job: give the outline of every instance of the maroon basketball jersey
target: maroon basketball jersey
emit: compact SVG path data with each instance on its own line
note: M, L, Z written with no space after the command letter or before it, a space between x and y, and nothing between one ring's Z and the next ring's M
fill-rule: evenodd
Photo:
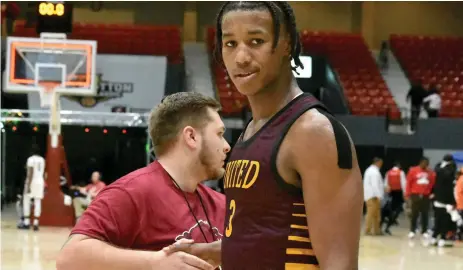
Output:
M276 157L279 148L286 134L293 123L307 110L317 107L326 112L324 107L312 95L302 94L294 99L273 117L254 135L245 142L240 138L232 150L224 178L224 183L227 205L227 214L225 220L225 230L222 242L222 261L224 270L266 269L318 269L318 262L312 248L306 218L302 190L286 183L277 172Z

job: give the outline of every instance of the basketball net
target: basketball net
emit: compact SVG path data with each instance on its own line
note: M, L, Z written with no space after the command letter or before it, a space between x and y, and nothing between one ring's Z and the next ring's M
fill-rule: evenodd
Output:
M40 92L41 107L49 108L50 112L49 127L49 133L51 136L51 146L54 148L58 147L58 138L61 132L60 113L60 106L59 93L56 92L56 88L61 84L55 83L50 83L48 82L46 83L43 82L39 84L43 87Z

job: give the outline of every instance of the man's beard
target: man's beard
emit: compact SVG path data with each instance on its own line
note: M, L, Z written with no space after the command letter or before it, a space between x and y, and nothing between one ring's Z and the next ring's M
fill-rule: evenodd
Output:
M216 167L218 165L214 165L214 161L212 159L212 152L209 147L207 147L203 140L202 144L202 148L199 154L199 161L200 163L203 167L206 173L207 179L203 179L206 180L217 180L223 177L224 173L224 169Z

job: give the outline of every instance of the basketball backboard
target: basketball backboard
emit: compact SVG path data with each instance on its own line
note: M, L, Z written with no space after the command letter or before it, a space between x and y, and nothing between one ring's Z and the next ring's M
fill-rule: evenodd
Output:
M22 93L37 92L40 94L43 107L49 107L53 101L51 96L56 94L61 95L94 95L96 90L95 61L96 61L97 45L96 41L82 40L74 40L66 39L66 34L42 33L41 38L8 37L6 47L6 68L4 74L4 91L11 93Z

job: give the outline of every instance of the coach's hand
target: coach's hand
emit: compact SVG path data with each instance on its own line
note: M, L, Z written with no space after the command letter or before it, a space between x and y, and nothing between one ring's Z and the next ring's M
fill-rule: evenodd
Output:
M221 242L217 241L212 243L194 243L193 240L183 239L169 246L162 250L168 253L179 252L184 252L198 257L202 259L210 264L215 268L221 265Z
M175 270L179 269L192 270L214 270L213 266L205 261L193 255L187 253L183 251L175 251L172 249L168 250L164 249L159 252L160 256L156 261L151 270L156 270L160 269L165 270Z

